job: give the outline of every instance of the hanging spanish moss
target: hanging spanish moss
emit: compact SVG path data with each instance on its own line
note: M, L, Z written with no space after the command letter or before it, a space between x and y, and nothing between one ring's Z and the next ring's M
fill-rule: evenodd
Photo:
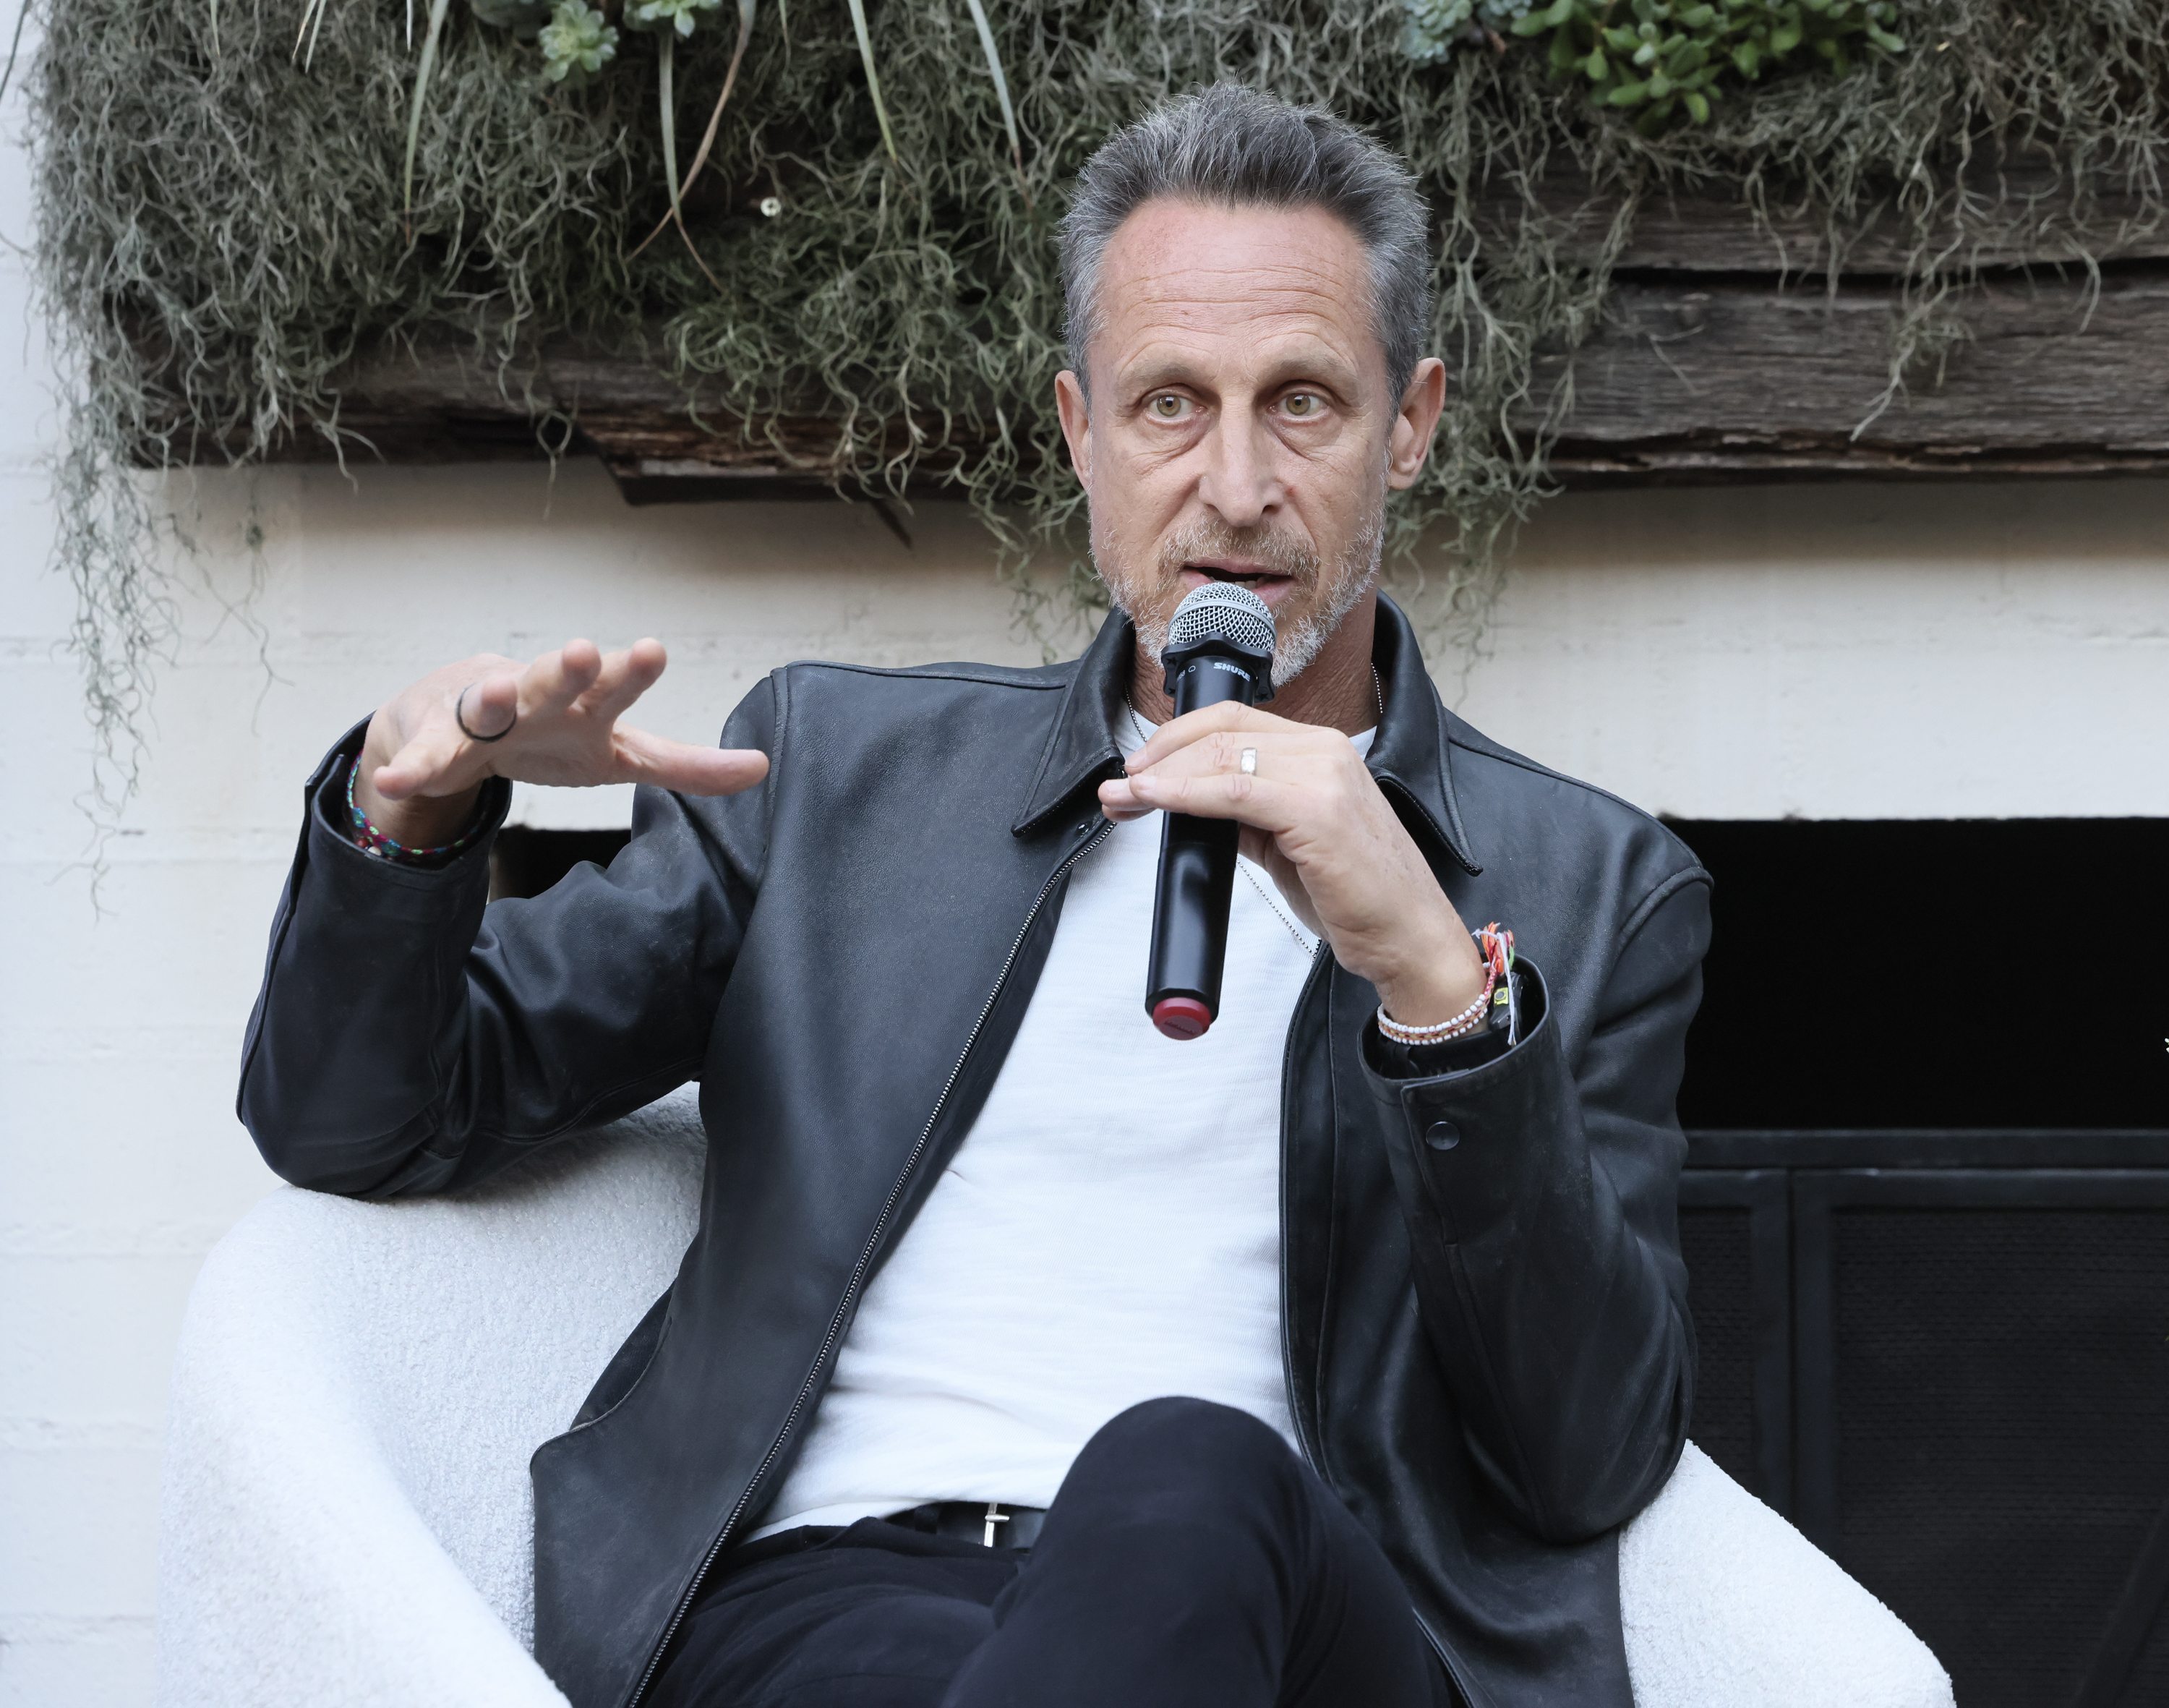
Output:
M1047 0L975 8L967 0L797 0L788 8L641 4L668 29L579 4L432 8L433 66L421 100L404 8L380 0L328 0L297 56L301 0L78 0L52 11L35 71L40 280L75 396L59 480L61 558L79 590L77 644L108 766L100 798L113 811L131 788L151 674L173 626L160 573L162 499L137 469L261 459L306 435L370 456L339 428L339 375L356 355L454 327L518 390L521 355L547 334L610 337L653 328L685 375L722 375L742 413L715 430L759 435L776 414L817 413L836 424L824 471L846 490L962 488L1002 543L1027 622L1098 596L1080 560L1058 592L1022 571L1036 548L1074 558L1078 503L1051 405L1062 323L1052 234L1074 172L1106 134L1170 92L1226 77L1330 106L1407 154L1439 215L1438 344L1455 378L1447 423L1423 484L1396 501L1390 543L1397 573L1427 588L1435 615L1466 626L1491 597L1512 526L1545 492L1544 448L1571 402L1570 379L1535 395L1532 359L1587 335L1641 199L1673 186L1823 217L1840 262L1847 237L1894 209L1915 236L1892 353L1893 392L1958 339L1974 254L2014 247L2054 253L2102 190L2160 211L2169 121L2169 8L2150 0L1924 0L1868 8L1850 0L1561 0L1551 8L1447 0ZM702 171L683 184L683 225L644 243L672 212L662 112L681 169L695 155L750 9L745 50ZM1573 247L1537 187L1565 174L1612 216L1598 254ZM2060 173L2048 193L2003 193L1978 168L2036 157ZM1838 9L1866 22L1791 26Z

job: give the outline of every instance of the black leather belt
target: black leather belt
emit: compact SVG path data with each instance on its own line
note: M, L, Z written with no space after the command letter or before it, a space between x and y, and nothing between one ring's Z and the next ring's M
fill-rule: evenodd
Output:
M925 1534L994 1547L1021 1551L1030 1550L1038 1538L1046 1515L1045 1509L995 1503L953 1501L929 1503L886 1516L885 1522Z

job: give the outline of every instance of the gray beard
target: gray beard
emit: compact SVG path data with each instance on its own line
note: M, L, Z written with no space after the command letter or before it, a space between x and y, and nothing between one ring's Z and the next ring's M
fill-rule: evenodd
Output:
M1176 600L1164 598L1164 592L1185 563L1203 557L1235 556L1259 560L1276 572L1290 575L1299 589L1314 589L1322 583L1319 559L1308 547L1271 530L1238 531L1207 523L1184 530L1163 542L1156 579L1147 585L1103 533L1095 517L1090 533L1095 568L1116 606L1134 623L1145 656L1157 658L1164 652ZM1372 512L1324 581L1329 590L1325 602L1292 624L1277 623L1271 678L1276 689L1285 686L1311 665L1343 622L1377 583L1381 563L1384 518L1383 503Z

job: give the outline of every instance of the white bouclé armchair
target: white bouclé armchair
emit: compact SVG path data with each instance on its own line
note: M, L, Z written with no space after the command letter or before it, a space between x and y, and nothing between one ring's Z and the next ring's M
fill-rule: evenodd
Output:
M192 1298L176 1359L162 1501L157 1677L160 1708L567 1707L527 1652L532 1612L530 1453L564 1428L610 1355L669 1280L695 1223L703 1140L690 1094L682 1092L614 1127L563 1145L466 1196L380 1206L283 1188L254 1208L210 1256ZM1951 1684L1932 1654L1881 1604L1691 1445L1665 1494L1624 1533L1620 1566L1628 1652L1639 1708L1951 1708Z

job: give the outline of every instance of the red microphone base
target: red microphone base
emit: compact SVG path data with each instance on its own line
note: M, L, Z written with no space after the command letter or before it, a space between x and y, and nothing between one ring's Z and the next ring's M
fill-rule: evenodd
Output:
M1152 1010L1152 1022L1163 1035L1179 1041L1186 1041L1203 1035L1212 1023L1213 1013L1196 997L1172 996L1162 999Z

